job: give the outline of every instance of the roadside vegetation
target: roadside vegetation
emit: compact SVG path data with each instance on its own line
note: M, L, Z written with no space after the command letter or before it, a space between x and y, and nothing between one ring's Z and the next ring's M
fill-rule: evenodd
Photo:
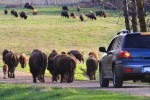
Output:
M108 92L97 90L87 89L83 89L67 88L59 88L43 87L27 85L19 84L0 84L0 96L2 100L8 99L11 100L36 100L34 99L43 100L43 99L50 100L78 100L98 100L121 100L119 99L128 100L134 100L132 99L141 100L149 100L149 98L143 97L133 96L125 94L127 95L125 95L120 93L116 93Z

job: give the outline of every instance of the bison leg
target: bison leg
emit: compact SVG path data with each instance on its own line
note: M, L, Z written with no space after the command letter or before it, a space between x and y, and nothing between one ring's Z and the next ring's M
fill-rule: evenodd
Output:
M36 78L33 74L33 83L36 83Z
M60 83L62 83L64 79L64 74L61 74L61 79Z
M96 80L96 72L94 72L94 80Z
M15 78L15 74L13 72L12 74L12 78Z

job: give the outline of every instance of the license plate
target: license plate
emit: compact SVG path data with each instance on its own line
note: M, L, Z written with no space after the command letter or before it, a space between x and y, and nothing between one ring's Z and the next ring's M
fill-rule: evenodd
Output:
M144 67L144 70L143 70L145 73L150 72L150 67Z

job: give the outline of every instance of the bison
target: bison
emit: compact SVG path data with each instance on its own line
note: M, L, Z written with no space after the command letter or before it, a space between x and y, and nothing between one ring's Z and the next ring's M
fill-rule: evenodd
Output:
M17 56L14 52L10 51L4 56L4 63L8 65L8 77L11 78L15 78L15 74L14 71L15 73L15 68L18 66L19 60Z
M37 49L34 49L31 54L30 59L29 57L29 62L30 72L32 73L33 79L33 83L34 83L38 82L35 80L38 78L39 81L44 83L45 82L44 77L45 71L47 64L47 55L41 51Z
M52 59L59 53L55 50L52 50L52 51L48 57L48 62L51 58Z
M34 7L33 6L29 4L30 5L26 5L26 8L32 10L34 10Z
M6 8L4 11L5 16L6 15L8 14L8 10Z
M96 11L95 14L96 12L96 16L98 16L106 18L106 16L105 12L100 10L101 11Z
M20 13L20 17L26 19L27 19L27 16L25 12L23 11L21 12Z
M87 14L84 14L89 18L93 20L94 18L96 21L96 15L92 12L91 12Z
M8 72L8 66L9 65L5 64L3 66L3 71L4 77L2 78L6 79Z
M62 10L67 10L68 11L69 10L67 6L62 6Z
M17 11L13 10L11 10L11 15L15 17L18 17L18 15Z
M57 81L58 75L61 75L61 79L60 83L68 81L66 82L69 83L73 82L75 69L76 67L76 60L72 57L70 55L64 54L60 54L58 55L57 55L52 59L48 61L48 68L47 68L52 75L52 81Z
M79 17L81 21L84 21L84 15L81 13Z
M69 18L69 14L67 10L63 10L61 13L61 17Z
M22 68L25 68L26 64L27 64L28 58L25 53L22 53L19 58L19 62L20 62Z
M3 57L2 58L4 62L5 55L9 52L9 50L5 49L4 49L3 52Z
M38 11L39 10L35 9L33 11L33 15L37 15Z
M75 13L71 13L70 15L72 18L76 18L76 17Z
M72 55L81 62L81 60L84 64L83 54L84 53L77 50L72 50L70 51L66 54Z
M87 71L87 75L88 75L90 80L96 80L96 71L98 68L98 63L97 54L94 52L90 52L89 55L89 57L86 62Z
M80 6L78 4L77 9L77 11L80 12Z
M28 3L25 3L24 8L28 8L26 7L31 4Z

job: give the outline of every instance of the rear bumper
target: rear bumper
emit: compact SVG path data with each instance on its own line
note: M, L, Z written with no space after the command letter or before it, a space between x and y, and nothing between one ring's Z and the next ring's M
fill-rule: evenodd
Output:
M139 80L146 79L150 79L150 61L149 63L141 64L137 63L139 64L132 63L134 64L130 63L125 63L127 64L123 63L125 64L119 63L121 64L116 64L115 68L117 73L117 75L118 77L123 79L126 80L133 80L134 79ZM131 72L126 72L126 69L129 69L127 68L131 69Z

